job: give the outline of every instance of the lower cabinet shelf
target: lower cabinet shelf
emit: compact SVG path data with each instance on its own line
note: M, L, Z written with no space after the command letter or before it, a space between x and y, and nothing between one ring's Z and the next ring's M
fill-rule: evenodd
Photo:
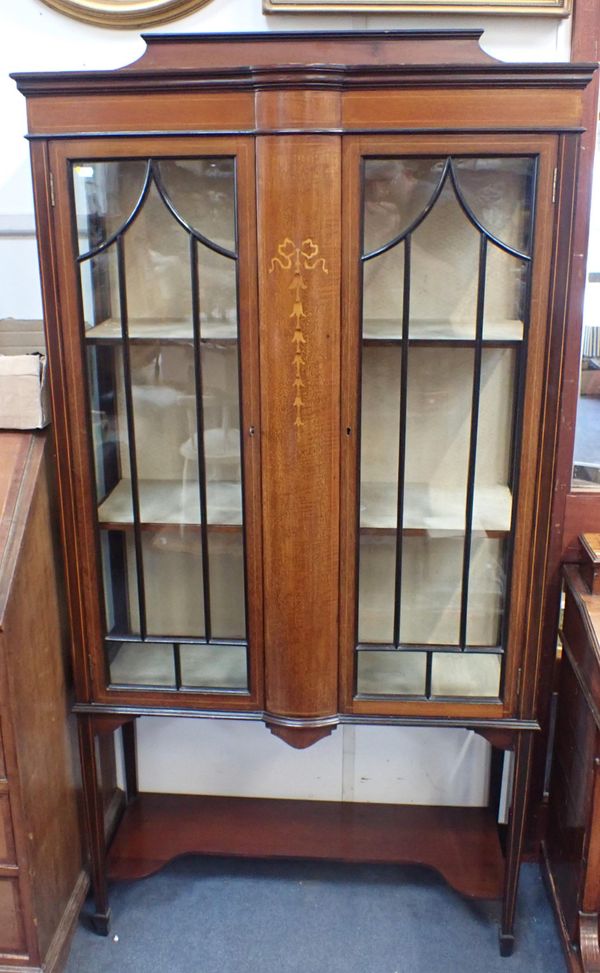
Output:
M468 897L499 900L503 894L504 864L495 817L489 808L417 806L177 795L142 793L127 809L108 856L108 878L119 880L141 878L154 873L171 860L186 853L248 857L325 859L358 863L419 864L438 871L453 889Z

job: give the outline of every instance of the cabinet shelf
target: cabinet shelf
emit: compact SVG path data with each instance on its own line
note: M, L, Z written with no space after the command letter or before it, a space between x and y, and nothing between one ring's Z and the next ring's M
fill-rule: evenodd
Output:
M158 341L173 343L193 343L193 326L191 320L132 319L128 323L128 335L131 343L154 343ZM238 339L236 322L209 320L200 322L201 342L215 341L221 344L236 344ZM120 320L110 318L93 327L87 329L85 333L86 341L90 343L120 344L123 340Z
M410 319L409 344L459 344L468 346L475 344L475 321L457 321ZM366 318L363 323L363 343L367 345L388 344L402 344L402 325L398 319L374 319ZM503 320L499 321L485 322L483 332L483 345L498 346L519 344L523 340L524 328L523 320Z
M150 479L138 481L141 528L146 529L169 527L189 527L200 526L199 490L197 482L187 482L183 484L179 481ZM208 481L207 486L207 502L209 517L208 528L222 530L240 530L242 522L240 482ZM105 528L124 530L133 528L132 481L122 478L98 507L98 518L101 526Z
M419 483L407 483L405 487L403 513L403 534L424 534L437 531L464 533L466 496L465 489L440 487ZM476 486L474 500L472 530L484 532L489 536L502 536L510 531L512 511L512 496L509 487L501 485ZM363 482L361 489L360 529L362 533L396 533L397 493L395 483L385 483Z
M437 870L455 890L469 897L496 899L501 895L504 865L494 815L488 808L415 806L251 798L213 797L143 793L125 812L124 819L109 854L108 869L110 878L118 880L140 878L155 873L167 862L185 853L246 857L326 859L359 863L415 863Z

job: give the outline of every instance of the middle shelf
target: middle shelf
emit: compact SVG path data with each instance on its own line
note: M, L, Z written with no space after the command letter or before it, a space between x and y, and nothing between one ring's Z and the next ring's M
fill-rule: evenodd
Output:
M406 483L403 510L403 533L421 533L441 531L463 533L465 529L466 490L419 483ZM183 482L169 479L139 479L138 484L140 522L143 526L160 525L201 525L198 481ZM472 529L493 536L510 532L512 510L512 493L506 485L476 486L474 497ZM395 532L397 523L397 493L395 484L367 482L361 488L360 528L364 532ZM208 521L209 526L238 527L242 525L242 490L240 481L208 481L206 485ZM123 478L98 506L98 520L102 526L123 529L133 526L132 480Z
M440 531L453 531L465 533L466 488L435 486L430 484L405 482L403 508L403 533L420 533ZM510 531L512 511L512 495L508 485L476 485L474 494L472 530L485 532L489 535L502 535ZM360 526L363 531L395 531L397 526L397 487L395 483L367 482L361 483Z
M193 480L184 482L166 479L139 479L138 487L140 519L142 526L161 525L201 525L199 483ZM208 481L206 485L208 521L209 525L225 527L240 527L242 523L241 483L233 481ZM132 480L122 478L98 507L98 520L103 527L122 529L133 526L134 520L132 497Z

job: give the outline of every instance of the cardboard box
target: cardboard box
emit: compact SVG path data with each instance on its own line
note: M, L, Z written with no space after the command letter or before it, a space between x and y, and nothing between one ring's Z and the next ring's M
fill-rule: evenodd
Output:
M0 355L0 429L36 429L44 427L50 420L50 405L47 378L46 360L45 355L37 354Z

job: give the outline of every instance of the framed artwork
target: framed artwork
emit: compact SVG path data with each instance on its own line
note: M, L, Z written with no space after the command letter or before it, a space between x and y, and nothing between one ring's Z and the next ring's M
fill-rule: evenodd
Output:
M101 26L116 28L143 28L170 21L190 13L207 4L211 0L41 0L49 7L75 19Z
M440 13L514 14L539 15L565 17L571 13L574 0L263 0L263 9L265 13L285 12L290 13L324 12L403 13Z

